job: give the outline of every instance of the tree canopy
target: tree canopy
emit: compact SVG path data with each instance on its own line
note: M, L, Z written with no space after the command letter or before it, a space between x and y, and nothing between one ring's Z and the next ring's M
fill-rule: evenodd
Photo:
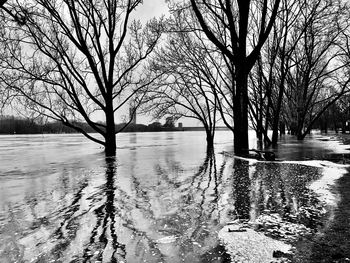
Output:
M100 0L88 1L59 1L37 0L28 2L22 1L8 1L7 5L17 14L25 19L22 24L10 19L6 20L6 30L2 36L1 42L2 48L10 55L1 64L1 80L16 96L19 104L24 105L27 110L61 121L66 125L77 130L90 139L105 146L107 154L113 154L116 148L115 133L115 113L132 100L135 105L141 101L147 87L157 76L142 73L147 69L147 57L151 54L161 35L161 23L155 19L150 21L144 26L138 21L130 19L137 7L141 5L142 0L114 1L104 1ZM73 120L83 120L92 127L100 136L95 136L74 125ZM96 122L92 115L100 111L104 117L104 122Z

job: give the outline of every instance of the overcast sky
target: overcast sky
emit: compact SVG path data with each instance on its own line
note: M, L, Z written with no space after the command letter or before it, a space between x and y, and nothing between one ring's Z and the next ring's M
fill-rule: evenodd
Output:
M164 0L144 0L142 5L139 5L137 9L136 10L136 19L139 19L144 22L154 17L158 17L162 15L166 15L168 14L168 10L167 5Z

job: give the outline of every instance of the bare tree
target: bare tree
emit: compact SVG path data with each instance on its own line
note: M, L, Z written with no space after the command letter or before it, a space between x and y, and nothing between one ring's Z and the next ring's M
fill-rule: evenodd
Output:
M302 140L310 130L317 119L338 99L347 91L347 72L348 63L345 59L346 55L344 35L348 27L347 18L348 14L347 7L340 1L328 1L320 0L311 2L303 0L287 1L283 0L280 11L266 45L261 52L261 56L254 70L250 73L251 85L251 114L258 130L264 134L265 142L277 143L279 124L287 123L288 128ZM273 129L272 139L267 138L267 129Z
M303 9L305 4L305 0L296 0L292 1L282 0L280 10L277 16L270 35L259 57L254 69L250 74L250 111L252 122L257 132L258 137L260 141L264 140L265 144L277 144L279 126L283 128L284 124L283 115L281 114L284 95L285 84L287 71L291 65L291 55L295 50L297 43L305 29L306 25L300 28L299 33L291 30L296 24ZM271 140L266 132L270 129L273 131ZM251 40L254 44L257 40L255 34ZM259 25L259 19L255 19L256 27ZM291 43L292 35L295 41Z
M227 76L223 76L225 65L221 54L217 49L206 37L204 33L197 29L197 25L195 19L191 10L179 4L173 12L172 19L167 21L168 32L166 42L158 51L153 67L162 72L163 77L148 96L150 102L145 107L145 111L152 112L157 119L169 115L178 117L185 117L195 119L200 121L205 129L208 149L213 149L213 144L216 124L218 117L219 100L227 97L222 95L225 85L224 81Z
M232 93L234 112L234 150L236 154L246 154L249 148L248 141L248 75L258 58L261 49L269 35L278 12L280 0L269 1L231 0L190 0L191 4L198 20L203 30L207 36L229 60L232 64L230 70L232 78ZM254 46L249 46L247 42L248 32L252 22L252 13L257 11L259 15L254 14L255 17L259 17L258 39Z
M25 23L21 24L8 21L8 33L2 40L6 50L11 53L11 59L2 63L2 72L1 79L17 96L27 109L61 122L83 134L88 138L104 146L107 155L115 154L116 144L115 113L131 100L141 102L147 87L157 76L143 74L144 69L147 65L147 58L152 52L161 35L161 23L155 20L150 21L144 28L139 21L131 21L131 17L136 8L141 4L141 0L114 1L110 0L77 1L63 0L59 1L37 0L29 2L8 1L7 5L11 5L11 10L25 18ZM89 124L98 134L98 136L88 133L78 126L74 124L72 120L82 120ZM100 111L106 120L102 123L94 120L93 115ZM8 45L8 39L13 41Z
M310 131L316 120L332 105L342 96L348 92L348 86L350 79L348 74L349 62L345 45L344 33L348 30L349 9L342 1L336 0L331 1L319 0L311 3L306 2L298 21L292 29L293 35L289 41L296 46L294 50L290 55L291 65L288 69L286 74L285 91L285 117L288 121L291 132L296 135L298 139L302 140ZM300 28L303 29L300 35ZM299 35L298 39L294 38Z

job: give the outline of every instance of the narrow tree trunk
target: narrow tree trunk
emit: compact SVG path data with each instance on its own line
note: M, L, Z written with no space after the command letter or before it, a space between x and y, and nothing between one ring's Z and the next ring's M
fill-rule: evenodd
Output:
M279 128L280 124L279 118L280 120L280 115L282 103L284 86L282 84L279 89L279 93L276 110L274 116L272 128L273 132L272 137L272 143L274 146L277 145ZM281 80L284 81L284 79Z
M284 122L282 122L284 121L280 122L280 135L285 135L286 133L286 127Z
M262 144L263 138L263 134L261 130L258 130L256 131L257 141Z
M272 145L275 145L273 146L277 145L278 137L278 133L279 135L278 130L279 132L278 125L279 127L279 122L280 121L276 120L276 116L275 115L273 122L272 129L273 127L272 132Z
M327 133L328 131L327 119L325 118L321 120L321 132L323 133Z
M263 139L263 133L262 120L260 116L261 116L260 113L257 121L257 128L256 133L257 139L258 141L262 141Z
M262 148L263 150L263 143L264 141L262 140L266 139L266 136L264 136L264 132L265 133L263 129L262 122L262 118L259 117L259 120L257 122L257 129L256 133L257 137L257 148L261 150Z

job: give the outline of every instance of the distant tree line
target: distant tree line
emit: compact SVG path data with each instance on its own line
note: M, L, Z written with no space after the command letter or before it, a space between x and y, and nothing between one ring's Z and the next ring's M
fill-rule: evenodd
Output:
M35 120L27 118L26 119L22 118L18 118L13 116L6 117L0 117L0 134L29 134L52 133L75 133L76 130L66 126L60 122L49 122L42 124L36 122ZM94 132L89 125L82 123L74 123L83 129L87 132Z
M0 117L0 134L23 134L60 133L78 133L75 129L68 127L60 122L48 122L41 124L32 119L26 118L19 118L12 116L7 116L5 117ZM148 132L171 131L181 131L182 129L175 127L173 123L169 125L169 121L162 124L159 122L154 122L148 125L140 124L135 124L131 123L127 125L124 123L117 124L115 128L117 131L124 132ZM87 124L82 122L73 122L75 126L79 127L88 133L92 133L96 132Z

